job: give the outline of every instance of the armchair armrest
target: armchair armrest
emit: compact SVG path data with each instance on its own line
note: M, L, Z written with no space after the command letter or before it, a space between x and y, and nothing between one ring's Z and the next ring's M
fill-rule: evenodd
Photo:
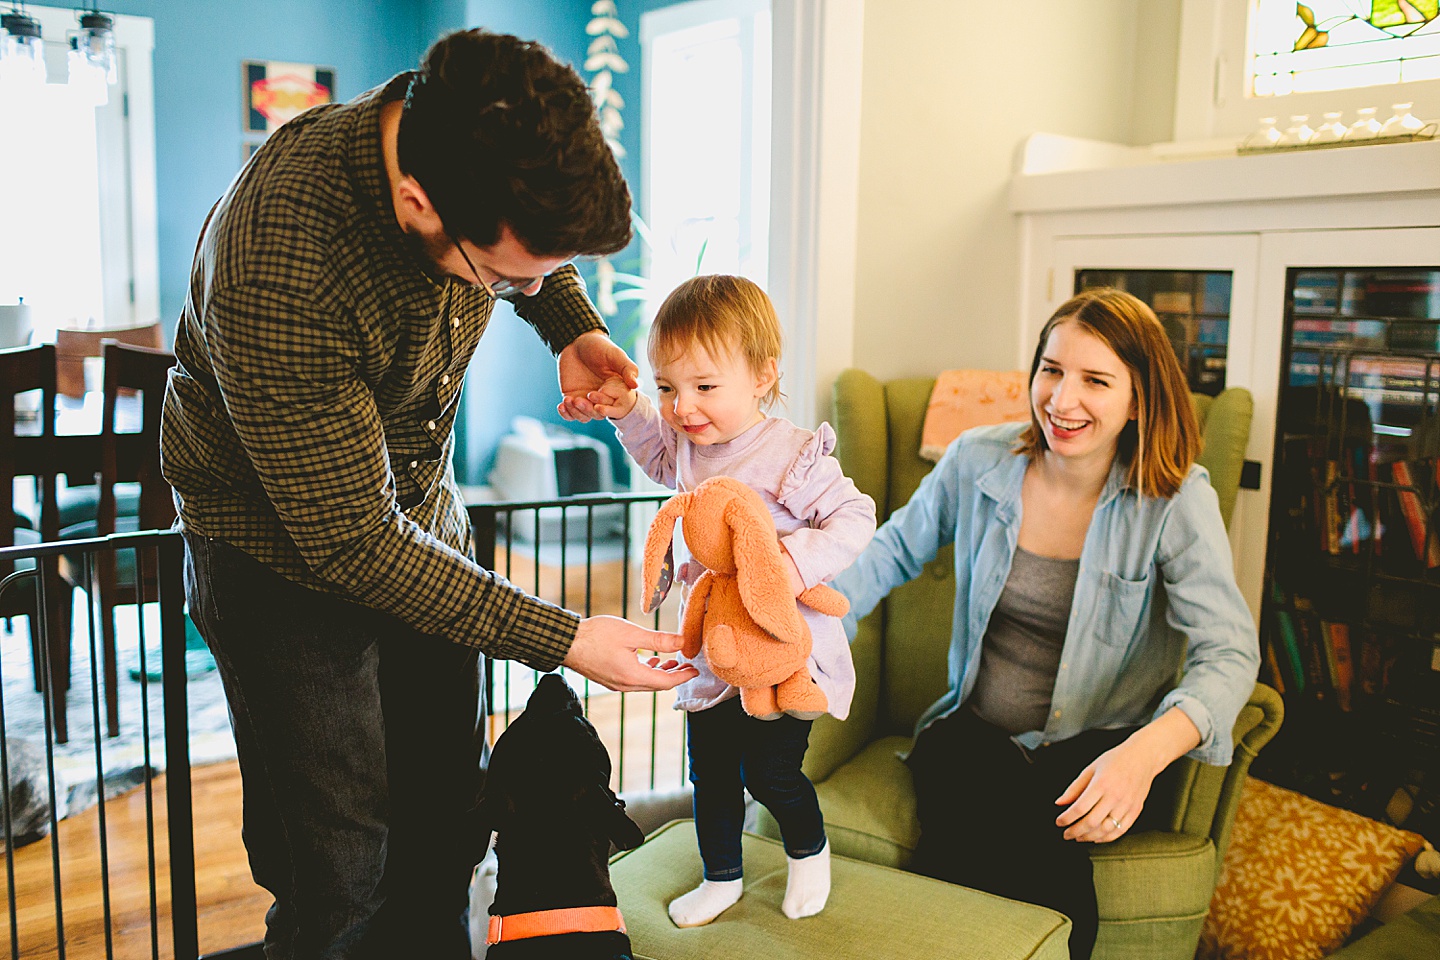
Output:
M817 719L812 729L803 767L805 773L814 783L822 782L877 737L876 723L879 709L883 611L879 608L858 624L856 640L850 645L858 679L849 717L843 722L826 715Z
M1283 719L1283 702L1277 692L1265 685L1257 683L1249 700L1238 716L1233 734L1234 752L1232 762L1227 766L1217 766L1186 759L1178 761L1181 766L1180 775L1173 780L1175 791L1173 798L1155 798L1157 802L1171 802L1173 811L1171 825L1173 831L1211 839L1215 848L1217 869L1222 861L1230 836L1242 789L1252 762L1261 748L1273 738Z

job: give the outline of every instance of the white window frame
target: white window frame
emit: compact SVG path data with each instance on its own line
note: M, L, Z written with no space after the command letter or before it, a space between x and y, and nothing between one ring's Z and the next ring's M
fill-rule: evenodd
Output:
M838 374L855 363L855 283L858 222L864 0L772 0L773 68L770 292L786 334L787 417L810 428L831 414L831 387Z
M759 45L770 46L770 0L691 0L641 14L640 27L642 50L642 74L648 87L654 73L657 44L685 43L716 30L728 31L722 22L734 22L738 28L737 44L742 58L741 73L742 90L736 91L740 109L740 156L750 160L741 171L741 203L738 216L741 247L752 249L754 262L751 276L764 286L769 263L769 231L756 231L757 224L768 219L770 202L769 157L757 154L768 145L756 133L758 124L764 124L768 135L771 79L769 58L760 56ZM642 102L643 165L641 190L645 213L653 229L661 228L654 220L655 172L649 159L656 155L654 144L660 132L652 116L653 98L645 96ZM742 271L753 257L742 255ZM757 94L765 93L764 103L757 102ZM701 272L714 272L701 263ZM651 303L646 306L653 311L659 303Z
M1258 0L1182 0L1179 64L1177 78L1174 139L1180 141L1244 136L1256 128L1260 117L1275 116L1283 123L1290 115L1307 114L1315 125L1324 112L1342 110L1344 122L1352 122L1359 107L1377 107L1377 118L1383 122L1390 114L1393 103L1412 102L1414 115L1426 121L1440 119L1440 80L1399 83L1348 89L1257 98L1249 96L1250 15Z
M99 180L100 225L105 327L124 327L156 322L160 317L158 226L156 183L153 63L154 27L153 18L113 14L118 78L106 105L96 109ZM26 12L40 22L50 82L63 83L66 78L67 33L77 28L76 9L26 5Z
M788 400L784 415L800 425L813 426L830 414L830 387L840 372L854 364L856 250L857 246L864 0L771 0L772 72L769 292L780 317L787 345L783 365Z

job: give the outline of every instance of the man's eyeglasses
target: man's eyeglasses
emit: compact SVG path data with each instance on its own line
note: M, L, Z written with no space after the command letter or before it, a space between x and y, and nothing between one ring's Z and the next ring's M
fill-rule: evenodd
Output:
M452 236L452 242L471 271L477 283L494 298L509 300L519 296L545 277L517 278L500 277L493 283L488 283L483 279L457 239Z

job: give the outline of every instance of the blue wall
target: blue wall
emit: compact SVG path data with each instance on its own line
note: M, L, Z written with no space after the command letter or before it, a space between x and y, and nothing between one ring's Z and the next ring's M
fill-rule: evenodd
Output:
M457 471L462 482L484 483L500 438L509 431L512 418L520 413L555 424L564 424L555 410L559 397L555 363L546 347L506 304L499 305L467 375L464 409L458 424ZM591 38L584 31L590 19L590 0L530 0L522 5L509 0L467 0L465 23L542 42L561 60L572 64L588 80L582 64ZM634 96L625 91L626 146L629 156L621 166L634 191L638 188L638 125L640 113L638 85ZM569 428L597 437L609 444L618 480L628 476L628 462L608 423L565 424ZM638 22L631 23L622 6L620 14L632 31L631 49L621 49L634 75L639 69ZM579 265L588 282L592 279L585 263ZM633 149L628 139L635 136Z
M414 65L434 32L461 25L445 18L463 16L463 3L438 0L255 0L242 4L214 0L109 0L105 10L154 18L155 30L154 69L160 275L162 322L172 328L183 302L190 263L203 219L241 165L243 143L241 61L249 59L313 63L336 68L337 96L345 100Z
M430 42L447 31L475 25L537 39L583 74L591 0L276 0L253 0L245 4L212 0L110 0L105 10L153 18L155 26L154 64L161 307L163 324L172 329L183 303L193 251L203 219L241 166L243 134L241 60L282 60L335 67L338 99L348 99L417 64ZM457 466L463 482L484 482L498 441L518 413L561 424L555 408L559 398L553 357L527 326L502 304L472 364L458 430ZM618 13L632 34L619 45L632 70L614 79L625 101L622 169L636 191L639 184L640 60L639 13L669 4L670 0L617 0ZM607 423L578 427L612 444L617 471L623 476L625 461Z

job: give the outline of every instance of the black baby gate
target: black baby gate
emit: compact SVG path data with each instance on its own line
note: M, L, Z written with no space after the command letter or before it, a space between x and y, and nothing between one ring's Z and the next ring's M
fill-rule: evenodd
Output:
M182 539L175 531L157 531L0 549L0 617L4 617L0 697L0 810L3 814L7 927L11 958L140 957L197 960L200 956L199 915L217 904L197 902L196 844L193 818ZM470 507L478 562L529 591L584 615L611 614L673 631L674 598L650 615L641 616L640 541L665 493L580 496L547 501L482 503ZM616 790L674 789L686 784L683 722L669 707L670 695L614 693L570 677L613 756ZM485 687L493 740L522 708L539 675L517 663L485 661ZM138 733L135 762L118 771L112 759L119 744ZM127 670L116 666L114 618L129 641ZM112 737L116 677L126 704L120 738ZM206 957L260 958L257 943L208 953ZM75 588L83 592L84 614L72 616ZM57 714L56 704L68 705L71 723Z

